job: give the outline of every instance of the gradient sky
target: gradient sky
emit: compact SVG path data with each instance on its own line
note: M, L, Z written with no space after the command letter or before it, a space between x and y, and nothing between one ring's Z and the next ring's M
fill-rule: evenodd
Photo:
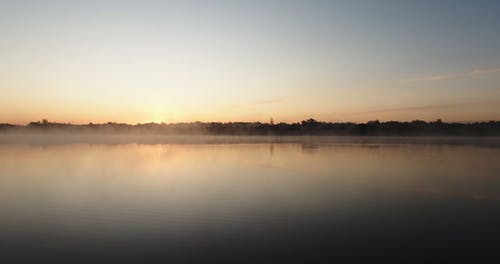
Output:
M0 122L23 123L44 118L53 121L79 123L111 121L133 123L139 122L220 121L268 121L271 116L276 121L294 122L311 117L324 121L410 120L414 119L456 121L500 120L500 1L436 1L179 1L0 1Z

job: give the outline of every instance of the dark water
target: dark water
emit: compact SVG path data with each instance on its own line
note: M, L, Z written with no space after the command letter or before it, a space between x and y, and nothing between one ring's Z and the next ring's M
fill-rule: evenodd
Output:
M232 138L229 142L223 140L191 143L187 140L160 144L69 142L58 144L35 141L0 144L0 263L128 263L179 263L330 263L337 260L344 262L436 262L466 260L475 263L498 259L500 248L500 148L497 140L401 139L373 138L368 140L356 138L299 139L287 140L240 140Z

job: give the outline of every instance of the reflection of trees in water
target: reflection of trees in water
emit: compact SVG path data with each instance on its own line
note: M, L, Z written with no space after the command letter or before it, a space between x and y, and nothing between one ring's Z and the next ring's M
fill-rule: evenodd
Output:
M313 142L306 142L301 144L301 150L304 152L311 152L309 153L315 152L320 148L320 144Z

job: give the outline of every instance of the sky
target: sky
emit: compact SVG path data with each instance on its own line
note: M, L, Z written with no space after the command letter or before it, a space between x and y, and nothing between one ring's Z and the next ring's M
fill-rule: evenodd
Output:
M413 120L476 121L500 120L500 1L475 0L367 1L120 1L46 1L0 0L0 122L23 124L44 118L50 121L80 123L113 121L130 123L212 121L255 121L294 122L309 118L327 121Z

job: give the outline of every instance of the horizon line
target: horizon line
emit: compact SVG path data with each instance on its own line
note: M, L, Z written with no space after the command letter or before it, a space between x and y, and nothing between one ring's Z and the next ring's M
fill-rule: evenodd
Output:
M300 123L305 121L312 120L322 123L340 123L363 124L367 124L371 122L387 123L388 122L409 123L417 121L429 123L433 122L452 123L466 124L477 123L500 122L500 119L483 120L465 121L446 121L441 118L429 119L396 120L388 120L374 119L363 122L345 121L325 121L314 118L311 117L293 122L276 122L269 120L269 122L255 121L191 121L169 122L158 122L154 121L133 123L109 121L101 122L93 122L79 123L65 122L51 121L47 119L42 119L34 121L31 121L25 124L4 122L0 122L0 126L1 125L27 126L33 123L46 124L71 125L107 125L114 124L127 125L131 126L152 124L163 125L189 124L202 123L202 124L215 123L229 124L234 123L252 123L269 124L276 125L281 123L286 124L293 124ZM46 120L46 123L43 121Z

